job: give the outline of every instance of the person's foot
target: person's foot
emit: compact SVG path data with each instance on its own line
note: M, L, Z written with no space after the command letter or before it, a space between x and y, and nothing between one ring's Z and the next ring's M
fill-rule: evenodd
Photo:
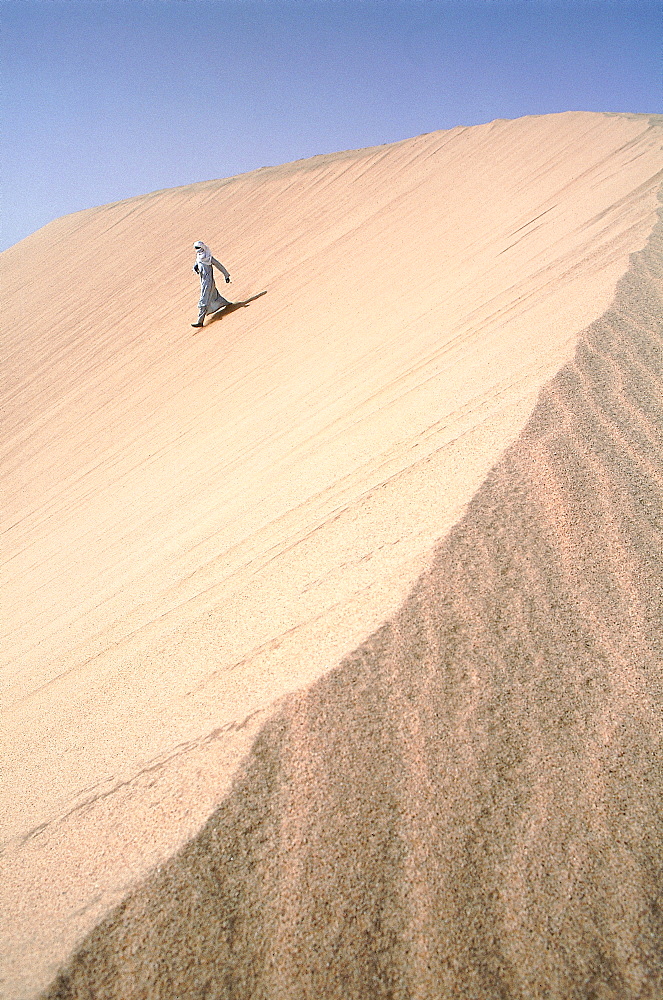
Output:
M190 325L193 326L191 327L198 328L203 326L203 322L197 322Z

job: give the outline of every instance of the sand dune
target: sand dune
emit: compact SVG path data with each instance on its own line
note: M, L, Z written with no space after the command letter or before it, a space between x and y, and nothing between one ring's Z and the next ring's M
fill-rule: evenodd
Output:
M571 363L546 388L527 428L489 477L398 613L329 675L296 697L263 730L233 791L194 841L152 877L94 932L46 997L327 998L660 997L663 991L661 698L663 549L661 543L663 376L663 223L646 253L640 254L609 312L588 329Z
M439 997L655 996L661 984L655 897L660 888L655 752L660 735L660 627L661 349L660 237L653 232L662 159L660 119L570 113L438 133L391 146L328 157L140 198L58 220L2 256L7 291L3 565L8 611L2 674L7 787L4 793L4 995L33 996L87 931L155 865L160 867L87 940L51 996ZM190 273L190 243L202 236L233 273L236 300L267 294L194 334L196 287ZM167 862L217 808L200 835Z

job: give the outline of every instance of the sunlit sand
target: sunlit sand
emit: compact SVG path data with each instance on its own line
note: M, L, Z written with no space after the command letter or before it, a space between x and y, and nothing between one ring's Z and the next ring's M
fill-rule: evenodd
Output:
M2 996L27 998L44 989L101 918L108 917L51 996L203 997L208 983L230 982L246 997L655 997L660 959L651 907L662 845L653 825L660 624L654 596L660 586L661 389L661 258L656 226L661 166L661 119L570 112L438 132L389 146L332 155L133 199L60 218L3 254L2 638ZM193 331L198 290L190 246L203 238L232 273L222 291L238 305Z

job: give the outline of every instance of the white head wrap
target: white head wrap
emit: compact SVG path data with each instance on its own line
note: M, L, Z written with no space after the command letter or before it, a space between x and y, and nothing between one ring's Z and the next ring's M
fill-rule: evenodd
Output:
M193 246L196 251L196 262L202 264L211 265L212 253L209 247L203 241L196 241Z

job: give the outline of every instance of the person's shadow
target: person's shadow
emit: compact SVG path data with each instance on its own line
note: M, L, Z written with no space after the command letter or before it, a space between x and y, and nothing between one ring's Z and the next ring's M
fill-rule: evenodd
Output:
M208 326L213 322L219 320L235 310L246 307L252 302L268 293L264 290L252 296L245 300L237 302L230 302L224 307L213 314L209 318Z

